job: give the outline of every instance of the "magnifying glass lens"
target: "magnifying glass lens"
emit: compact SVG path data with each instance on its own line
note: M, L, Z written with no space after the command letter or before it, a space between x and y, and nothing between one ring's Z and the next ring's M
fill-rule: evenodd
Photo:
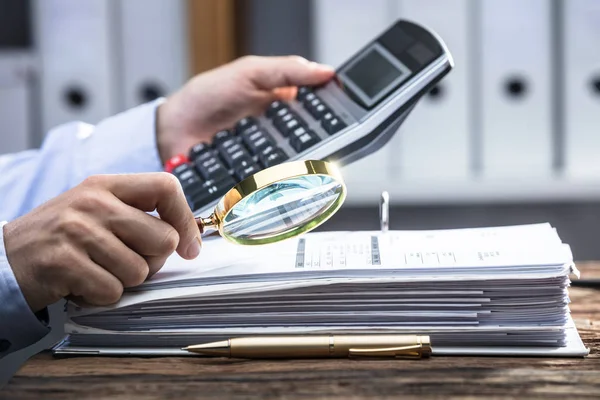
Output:
M238 202L225 217L222 222L222 233L238 242L243 242L249 244L253 242L267 243L271 241L276 241L305 232L315 227L328 218L335 212L343 200L344 192L343 184L332 177L325 175L307 175L288 178L268 185L252 193Z

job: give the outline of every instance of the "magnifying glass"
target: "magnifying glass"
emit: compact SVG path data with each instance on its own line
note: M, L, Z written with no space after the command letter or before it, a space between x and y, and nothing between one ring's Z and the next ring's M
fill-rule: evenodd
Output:
M272 243L299 235L312 230L328 220L342 205L346 197L346 187L338 168L333 164L318 160L288 162L265 169L243 180L227 192L217 205L209 217L196 219L202 233L209 229L216 229L221 236L234 243L246 245L256 245Z

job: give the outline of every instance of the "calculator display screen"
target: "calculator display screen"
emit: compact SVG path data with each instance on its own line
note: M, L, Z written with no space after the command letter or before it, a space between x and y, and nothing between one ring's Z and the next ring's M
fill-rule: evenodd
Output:
M390 93L398 84L406 79L410 76L411 71L395 57L389 53L386 49L376 43L369 47L352 62L347 65L340 73L340 77L342 80L346 89L350 89L361 101L368 108Z
M367 54L350 68L346 73L353 83L361 89L363 93L372 98L376 97L379 93L393 82L393 81L404 73L381 55L381 53L372 48Z

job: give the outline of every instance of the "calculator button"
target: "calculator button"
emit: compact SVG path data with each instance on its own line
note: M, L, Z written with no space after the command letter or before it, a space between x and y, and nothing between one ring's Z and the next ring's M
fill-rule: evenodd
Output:
M235 185L235 181L231 177L227 176L225 179L208 181L201 185L195 185L194 187L190 187L186 193L186 197L191 209L195 210L199 209L212 201L217 199L228 191Z
M235 127L235 131L238 135L239 134L246 129L253 125L258 125L258 121L253 117L249 116L244 118L239 121L238 122Z
M289 132L285 129L287 123L292 120L296 119L295 114L291 113L289 113L283 116L284 117L274 119L274 124L277 129L282 135L287 136Z
M310 131L306 128L301 126L297 128L291 132L291 137L299 137L309 132Z
M177 176L190 169L192 169L191 168L190 164L185 163L179 165L174 168L173 167L172 173Z
M263 149L270 147L273 143L270 139L265 136L262 136L256 140L248 143L248 146L252 154L256 154L260 153Z
M322 125L324 122L322 121L325 121L333 119L335 117L333 113L330 111L328 112L327 112L322 116L321 121Z
M196 168L201 177L205 180L219 180L229 176L229 173L217 158L213 156L201 163L196 165Z
M305 105L308 104L314 100L318 98L317 97L314 93L310 92L305 95L302 101Z
M188 163L189 162L188 158L184 155L183 154L179 154L171 158L166 162L164 167L165 171L171 173L177 166Z
M261 130L257 130L257 131L250 132L244 135L243 138L244 141L247 145L250 141L251 142L255 141L263 137L269 137L270 139L270 135Z
M231 168L238 166L243 162L251 162L252 160L250 156L246 150L239 150L230 154L227 160L230 167Z
M194 161L196 165L197 165L205 161L206 160L211 158L215 156L216 152L212 150L210 150L199 155Z
M206 152L209 151L211 147L207 143L201 142L192 147L190 150L189 155L189 159L192 160L196 160L197 157Z
M290 120L291 119L295 118L296 115L288 110L287 112L282 115L278 115L274 122L275 126L280 125Z
M252 175L253 175L261 170L259 166L255 164L251 164L253 165L245 166L247 167L238 168L235 173L236 176L240 181Z
M262 164L267 168L281 163L287 160L289 158L285 154L281 149L276 149L276 150L264 155L263 154L259 157Z
M193 169L192 169L188 167L188 168L179 173L175 172L174 173L180 181L186 180L195 176L196 176L196 174Z
M240 143L240 139L236 137L232 137L232 138L226 140L219 144L218 147L219 151L225 151L230 148Z
M252 161L251 157L245 149L240 149L240 150L227 154L223 157L226 163L230 168L234 168L239 166L243 162L247 163L251 163Z
M307 87L301 87L298 89L297 96L297 100L302 101L303 101L307 94L312 93L311 89Z
M214 155L211 155L213 156L207 158L196 164L196 168L198 169L198 173L200 168L207 168L215 164L219 164L220 163L218 158Z
M302 126L298 119L292 119L285 124L283 128L284 133L283 133L286 137L290 135L291 132Z
M331 135L336 133L346 127L346 126L339 118L335 117L334 118L327 120L323 120L322 124L324 129L327 133Z
M243 145L239 142L237 142L232 145L228 147L222 147L220 148L220 152L221 156L225 156L227 154L231 154L229 153L235 152L239 150L243 150L244 149Z
M281 109L286 110L287 108L286 104L281 101L273 101L269 106L266 112L266 114L269 118L273 118Z
M186 180L180 180L182 188L185 191L189 188L195 185L199 184L203 183L202 182L198 176L199 175L195 175Z
M327 112L328 111L326 107L322 102L320 99L316 98L309 102L310 103L305 104L305 107L310 114L316 119L320 119L320 116Z
M228 130L223 130L216 133L213 138L213 144L217 146L223 142L233 137L232 133Z
M319 104L313 108L311 108L309 112L312 114L315 119L322 119L325 114L329 113L329 110L327 106L326 106L322 103Z
M261 130L260 129L259 125L255 124L253 125L251 125L240 131L239 130L239 135L243 137L259 130Z
M246 145L249 149L252 154L256 154L266 147L270 146L273 142L272 137L268 134L260 130L244 137L244 141Z
M275 118L281 118L288 114L292 113L291 112L288 108L282 108L273 114L274 119Z
M278 149L279 148L274 145L270 145L262 149L258 155L259 157L260 158L278 150Z
M311 147L315 144L319 142L320 140L318 136L312 132L308 132L298 137L294 136L290 137L290 145L299 153Z
M178 175L176 175L179 180L184 191L188 188L194 185L202 183L200 179L193 169L189 169Z
M236 168L242 166L246 166L252 164L253 162L250 155L246 149L242 144L238 143L234 145L221 151L221 156L229 168Z

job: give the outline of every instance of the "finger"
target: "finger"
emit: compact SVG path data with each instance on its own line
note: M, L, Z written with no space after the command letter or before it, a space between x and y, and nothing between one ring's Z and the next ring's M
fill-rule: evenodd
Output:
M132 287L140 285L145 281L149 274L149 267L145 259L127 246L111 232L103 229L98 229L87 241L85 248L92 261L109 272L119 280L123 287Z
M163 267L165 263L169 256L170 255L165 255L163 256L146 256L145 258L149 268L149 273L147 279L151 277Z
M119 217L111 218L109 222L111 231L125 244L144 258L155 256L167 257L175 251L179 242L179 234L171 225L162 220L121 202L115 209L115 215Z
M109 272L92 261L85 253L82 252L72 256L78 267L69 269L64 278L68 283L68 287L70 292L73 297L82 299L87 304L100 306L112 304L116 303L121 297L123 292L123 286L119 280Z
M272 90L276 88L284 87L310 85L315 85L323 83L332 78L335 74L335 70L329 66L308 61L302 57L294 56L281 56L277 57L261 57L253 58L254 66L252 69L253 79L256 85L260 88L266 90Z
M290 101L296 98L298 92L297 87L284 87L280 88L273 89L273 93L277 99L285 101Z
M100 176L96 178L111 192L124 203L143 211L158 211L161 219L173 227L179 235L179 240L176 251L184 258L193 259L200 253L200 232L191 210L186 200L180 184L176 177L168 173L158 173L111 175ZM142 236L137 240L142 241L146 238Z

